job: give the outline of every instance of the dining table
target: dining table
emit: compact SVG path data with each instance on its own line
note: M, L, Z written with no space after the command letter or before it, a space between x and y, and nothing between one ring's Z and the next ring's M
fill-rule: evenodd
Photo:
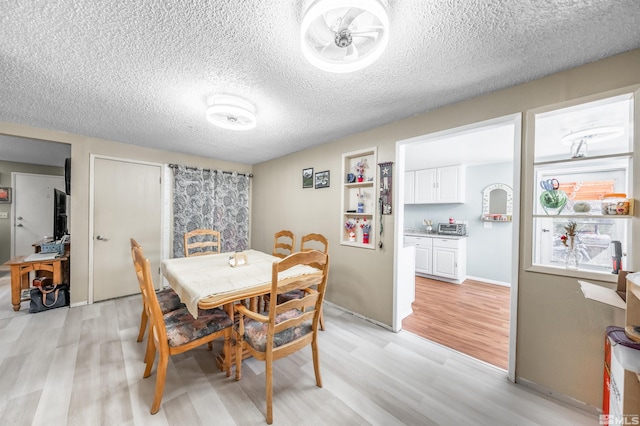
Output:
M271 291L272 279L272 264L282 259L267 253L251 249L237 253L232 252L177 258L166 259L161 262L161 270L162 274L193 316L197 318L199 309L210 309L222 306L233 319L233 303L251 300L250 309L256 311L260 308L257 299ZM318 269L305 265L297 265L280 273L278 279L286 279L308 274L317 273ZM219 367L222 367L222 357L216 358Z
M231 303L261 296L270 292L272 281L272 264L283 259L257 250L247 250L239 253L232 252L179 258L166 259L161 262L161 272L176 293L192 315L197 319L198 309L209 309ZM279 279L285 279L307 274L318 272L316 268L305 265L297 265L279 274ZM235 259L241 260L237 266L231 266Z

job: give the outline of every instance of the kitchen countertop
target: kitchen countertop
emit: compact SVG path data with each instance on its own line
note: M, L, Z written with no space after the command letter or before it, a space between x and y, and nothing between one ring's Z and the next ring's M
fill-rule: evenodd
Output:
M430 238L457 239L467 238L467 235L462 236L456 235L442 235L435 232L427 232L426 230L418 229L405 229L403 233L404 236L431 237Z

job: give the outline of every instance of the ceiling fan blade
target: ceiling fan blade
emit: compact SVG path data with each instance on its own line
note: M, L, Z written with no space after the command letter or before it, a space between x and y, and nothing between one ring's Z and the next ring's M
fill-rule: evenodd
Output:
M322 56L330 60L342 60L347 54L347 49L339 47L334 44L328 44L322 51Z
M309 37L320 45L326 45L334 42L335 38L335 32L328 26L324 20L319 18L310 26L307 33Z
M354 31L349 32L352 36L369 37L378 38L384 30L385 29L381 26L372 26L364 28L360 28Z
M351 24L358 16L366 11L363 9L352 7L346 13L342 19L338 31L339 32L348 28Z
M357 60L359 56L359 53L355 45L356 44L352 44L348 46L347 51L345 58L348 58L352 60Z
M352 32L351 35L353 37L366 38L370 40L375 40L379 38L380 34L380 32L376 31L364 31L362 32Z

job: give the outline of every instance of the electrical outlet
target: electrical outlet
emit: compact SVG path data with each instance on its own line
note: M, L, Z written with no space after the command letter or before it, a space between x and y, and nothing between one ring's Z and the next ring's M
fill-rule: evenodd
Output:
M8 212L0 212L0 219L7 219L8 217Z

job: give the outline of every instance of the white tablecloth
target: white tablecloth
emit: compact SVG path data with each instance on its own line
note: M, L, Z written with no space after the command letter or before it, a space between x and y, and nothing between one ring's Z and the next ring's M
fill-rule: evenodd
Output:
M280 258L255 250L248 250L243 253L247 256L248 265L236 267L230 267L229 258L234 253L227 253L168 259L161 262L161 271L164 276L193 316L197 317L199 300L209 296L231 293L271 282L272 264ZM308 266L298 265L280 274L279 278L282 279L310 273L317 272L317 269Z

